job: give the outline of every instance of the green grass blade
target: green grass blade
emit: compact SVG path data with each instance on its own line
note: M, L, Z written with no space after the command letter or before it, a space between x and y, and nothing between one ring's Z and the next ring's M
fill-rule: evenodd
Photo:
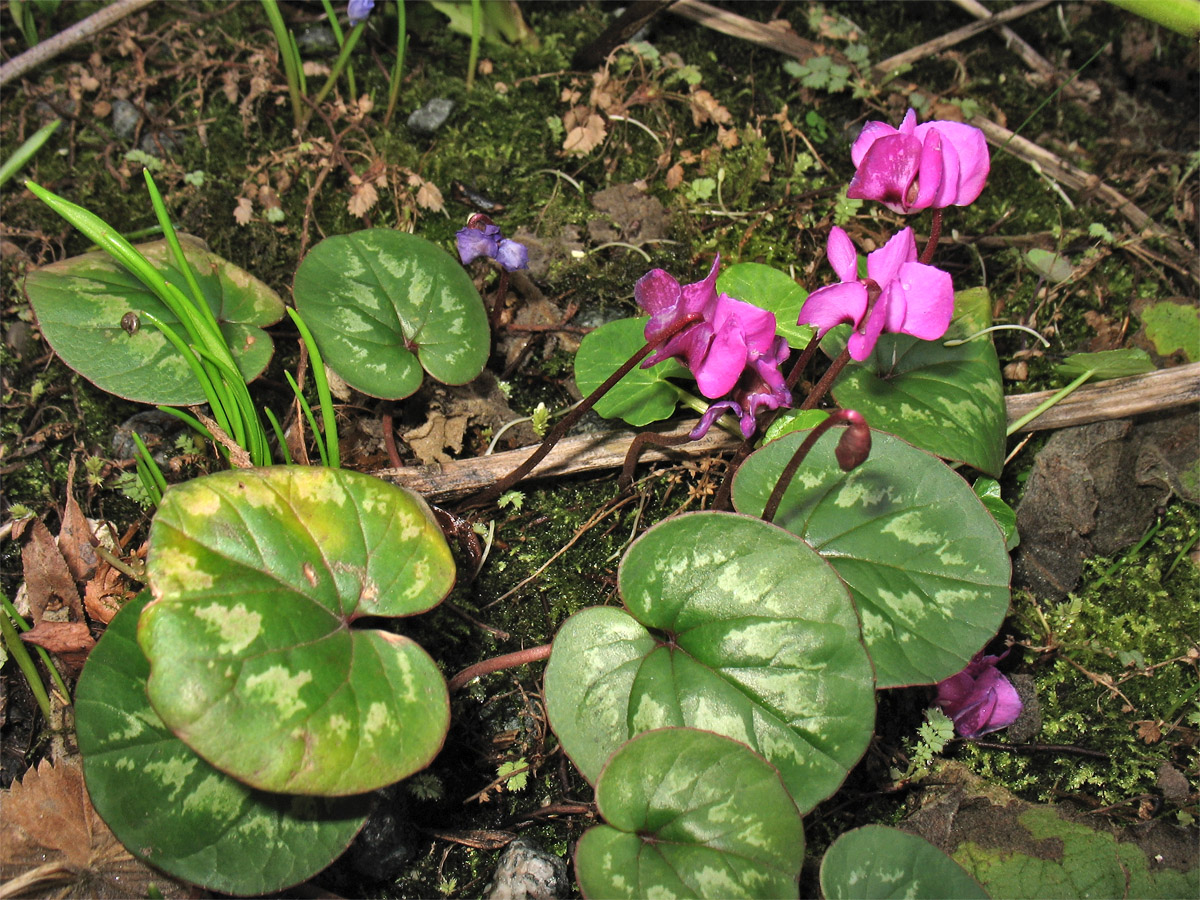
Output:
M60 118L42 127L30 137L0 165L0 187L14 175L40 150L61 124Z

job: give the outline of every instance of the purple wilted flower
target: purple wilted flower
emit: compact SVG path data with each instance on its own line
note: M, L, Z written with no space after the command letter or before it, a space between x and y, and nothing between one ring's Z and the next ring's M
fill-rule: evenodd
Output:
M372 11L375 4L375 0L349 0L346 8L350 26L356 26L366 20Z
M857 251L845 230L835 226L831 229L827 244L827 256L841 283L820 288L809 295L801 310L798 323L816 325L819 337L838 324L850 321L855 329L847 343L851 358L859 362L869 357L881 332L903 333L926 340L935 340L944 334L953 316L954 296L951 276L938 268L918 262L916 244L911 228L906 228L892 237L885 246L867 255L867 278L858 279Z
M1022 710L1022 703L1014 686L995 666L1007 653L1000 656L976 654L965 670L937 684L936 704L953 720L957 732L963 737L972 738L1007 727L1016 721Z
M508 271L527 268L528 260L528 252L526 247L518 242L502 237L499 226L495 225L485 214L474 214L469 218L467 226L456 233L456 245L462 264L466 265L479 258L484 257L495 259Z
M846 193L849 198L877 200L900 214L931 207L942 208L952 205L968 205L980 196L990 170L990 161L985 137L979 129L958 122L937 120L916 125L916 112L909 108L898 130L880 120L867 122L852 147L851 156L857 170Z

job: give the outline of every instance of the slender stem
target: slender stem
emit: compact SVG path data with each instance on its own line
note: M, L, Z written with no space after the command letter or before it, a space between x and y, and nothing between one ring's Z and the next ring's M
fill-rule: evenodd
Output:
M470 0L471 14L471 34L466 84L468 91L473 88L480 47L482 28L482 11L481 0Z
M25 644L21 640L7 610L11 609L15 616L15 611L6 597L3 597L5 610L0 612L0 630L9 653L23 673L32 693L47 720L52 719L52 708L47 691Z
M929 239L924 249L920 258L920 262L926 265L930 265L939 240L942 227L943 211L941 208L934 208L933 212Z
M287 82L295 126L299 129L302 125L304 117L304 108L301 98L303 92L301 78L294 49L293 39L283 20L276 0L261 0L262 4L275 36Z
M405 0L397 0L398 28L398 38L395 62L391 73L387 108L383 124L386 129L396 109L401 86L407 39L406 28L406 13Z
M314 106L323 102L346 67L353 52L362 34L366 23L360 23L351 30L341 48L340 52L333 65L324 85L311 101ZM351 93L353 93L353 86L351 82Z
M849 348L846 347L830 366L809 395L799 407L801 411L815 408L829 390L836 379L850 360Z
M455 693L476 678L502 670L550 658L552 647L550 643L481 661L461 671L448 682L449 693Z
M501 267L501 271L496 290L489 312L489 326L494 331L498 323L501 313L507 291L509 282L509 271L505 268Z
M646 431L638 434L630 444L618 483L619 490L623 492L628 489L632 484L635 469L638 459L646 444L651 444L663 447L677 446L691 440L690 435L665 435L650 431Z
M546 436L537 450L517 468L491 486L468 499L464 504L463 509L485 505L498 497L527 475L592 407L627 374L652 352L701 318L699 313L684 318L653 341L646 344L568 413Z
M1009 425L1006 430L1006 436L1011 436L1076 390L1095 374L1095 370L1087 370L1062 389L1032 410Z
M820 333L815 333L793 366L786 379L786 385L789 390L794 390L796 385L799 381L804 369L815 355L820 345Z
M814 427L792 456L781 472L763 510L762 517L765 522L772 523L787 488L791 483L799 467L819 438L835 424L845 424L842 410L838 410Z

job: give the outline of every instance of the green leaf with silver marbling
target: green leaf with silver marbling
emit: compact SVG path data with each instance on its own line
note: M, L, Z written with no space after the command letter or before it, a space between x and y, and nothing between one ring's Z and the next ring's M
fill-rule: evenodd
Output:
M710 732L686 728L667 728L642 733L620 747L602 771L596 790L597 806L606 823L589 829L576 844L575 867L581 893L588 898L746 898L797 897L797 879L804 859L804 837L801 816L774 767L743 744Z
M805 539L828 561L851 591L862 622L862 633L881 688L937 682L961 671L998 629L1008 609L1011 566L1001 529L963 479L935 457L887 433L872 430L872 447L867 461L849 473L842 472L833 453L843 430L836 428L818 440L784 494L774 522ZM808 432L794 432L768 444L750 456L736 474L732 493L735 509L752 515L761 513L780 473Z
M946 460L964 463L998 479L1003 466L1006 438L1006 412L999 361L988 334L955 346L945 346L945 340L964 339L987 325L985 317L978 310L980 291L963 291L956 295L956 318L942 340L925 341L902 334L881 334L872 354L861 364L850 363L835 383L832 394L840 407L861 411L871 427L891 433ZM841 351L850 330L841 325L827 336L822 348L833 355Z
M325 238L307 254L296 273L293 290L297 308L312 331L325 363L356 389L375 397L399 400L419 389L425 372L441 383L456 385L470 381L482 371L491 348L488 317L478 292L461 264L440 247L418 236L388 229L371 229Z
M130 335L121 325L127 313L150 312L187 341L187 333L172 312L144 284L101 250L73 257L31 272L25 286L44 336L65 363L106 392L137 402L174 406L201 404L207 399L185 360L156 328L145 324ZM272 339L264 329L284 316L284 302L272 289L240 268L199 246L197 239L181 236L184 252L243 377L250 382L265 369L273 353ZM135 247L166 279L188 295L186 278L174 265L166 240Z
M566 752L588 779L594 782L608 756L630 736L656 727L687 726L713 731L746 743L777 767L801 811L806 811L836 790L868 745L874 724L874 684L850 598L831 568L799 538L761 520L735 514L706 512L678 516L657 524L631 546L621 564L617 581L627 609L592 607L569 618L555 638L545 682L548 717Z
M409 616L437 605L453 585L455 570L451 553L426 504L417 496L384 481L344 469L281 467L215 473L168 489L151 526L146 575L155 600L142 613L138 640L151 665L149 699L167 726L209 763L262 790L325 795L360 793L395 782L428 765L442 745L449 721L448 689L436 664L416 642L379 626L377 618Z
M904 898L922 898L926 900L988 900L989 894L964 868L935 846L919 836L885 826L869 825L842 834L827 850L821 864L820 881L823 896L831 900L900 900Z
M318 798L257 791L208 764L171 732L151 707L145 691L149 665L137 644L137 618L151 595L145 590L118 613L91 652L79 680L75 697L75 722L85 779L94 808L130 852L164 872L221 893L248 896L283 890L320 872L342 853L364 823L373 801L369 794L342 798Z

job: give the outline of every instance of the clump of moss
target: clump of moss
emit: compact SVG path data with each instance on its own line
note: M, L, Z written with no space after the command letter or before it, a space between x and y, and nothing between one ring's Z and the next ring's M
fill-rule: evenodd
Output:
M1105 757L1054 751L1026 755L969 745L962 757L973 770L1031 800L1050 801L1070 795L1096 807L1117 807L1158 794L1157 771L1166 762L1186 773L1196 771L1197 753L1193 736L1200 721L1200 678L1194 623L1200 620L1200 570L1187 555L1200 529L1196 507L1183 501L1171 503L1153 540L1128 558L1090 560L1086 567L1084 588L1061 603L1047 604L1027 594L1015 598L1016 624L1027 636L1024 645L1038 655L1031 660L1042 717L1042 729L1032 742L1104 753Z

